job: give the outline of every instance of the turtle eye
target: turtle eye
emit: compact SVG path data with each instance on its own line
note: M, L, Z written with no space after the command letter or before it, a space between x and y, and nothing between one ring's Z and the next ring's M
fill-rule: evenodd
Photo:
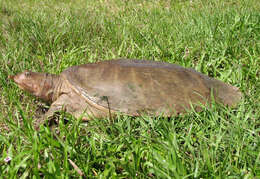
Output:
M30 72L26 71L25 74L26 77L28 77L32 74Z

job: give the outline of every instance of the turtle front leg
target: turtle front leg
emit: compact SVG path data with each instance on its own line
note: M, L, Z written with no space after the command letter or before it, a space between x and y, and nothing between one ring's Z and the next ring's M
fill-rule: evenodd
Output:
M59 97L56 101L54 101L50 107L50 109L39 119L34 121L34 126L36 130L38 130L40 126L50 119L52 117L55 115L55 112L64 110L65 111L71 114L75 117L78 118L82 117L83 120L87 120L91 118L88 116L92 114L92 112L89 107L88 104L85 102L86 101L76 94L72 92L70 93L64 94ZM83 119L82 113L83 114L87 114L87 119L85 115Z
M68 106L69 96L66 94L62 95L56 100L56 101L52 103L48 111L41 117L33 122L33 124L36 130L38 130L40 126L41 125L45 123L47 121L56 114L55 113L55 112L63 110L66 110L66 106Z
M54 116L55 112L60 111L62 110L62 106L51 105L50 108L44 115L37 119L33 121L33 125L36 130L38 130L40 126L41 125L45 123L46 121L50 120L51 117Z
M94 118L98 118L109 117L111 116L107 109L107 111L105 111L101 110L89 104L80 96L75 93L71 92L71 93L61 95L55 102L54 101L50 107L50 108L44 116L38 120L37 119L34 123L36 130L39 129L39 126L44 123L51 117L54 116L55 112L59 111L64 110L72 115L77 118L82 118L82 120L90 120Z

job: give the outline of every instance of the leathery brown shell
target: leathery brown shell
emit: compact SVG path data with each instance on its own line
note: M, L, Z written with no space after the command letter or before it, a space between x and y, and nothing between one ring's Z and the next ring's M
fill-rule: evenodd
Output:
M99 105L107 108L109 106L112 110L125 113L134 116L138 115L142 112L154 115L158 115L163 114L168 116L175 114L182 113L191 108L191 103L195 109L199 109L201 105L210 104L213 94L216 101L225 105L231 106L235 106L241 98L241 94L238 88L207 76L192 69L184 68L180 66L168 63L143 60L111 60L97 63L74 66L67 69L61 74L63 78L67 80L73 89L83 97Z

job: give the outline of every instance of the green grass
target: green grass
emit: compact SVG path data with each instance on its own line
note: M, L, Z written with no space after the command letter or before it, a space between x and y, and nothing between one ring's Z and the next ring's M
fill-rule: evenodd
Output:
M74 162L87 178L256 178L260 177L260 52L260 0L228 0L158 1L152 0L148 1L134 0L130 1L110 0L93 1L89 0L68 1L42 0L44 1L28 0L20 1L16 0L0 1L0 85L1 89L0 96L0 176L4 178L37 178L44 177L48 178L59 177L66 178L79 177L79 175L70 163L69 159ZM32 129L32 122L46 105L21 90L13 83L7 80L7 76L28 69L53 73L59 73L69 66L122 57L128 58L147 59L170 62L193 68L203 73L239 87L244 94L244 98L236 108L230 109L217 105L198 113L192 112L187 115L168 119L162 118L153 119L146 116L135 118L120 116L112 121L108 119L97 119L84 123L68 114L61 113L60 119L66 118L68 122L64 125L64 120L60 120L58 125L59 133L51 132L48 127L42 127L38 133ZM3 161L8 157L12 157L10 162Z

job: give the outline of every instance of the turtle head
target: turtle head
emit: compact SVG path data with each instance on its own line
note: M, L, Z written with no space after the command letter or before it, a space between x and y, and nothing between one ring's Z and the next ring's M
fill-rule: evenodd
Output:
M26 71L19 73L16 75L12 75L8 76L8 78L13 80L19 87L20 88L31 93L36 96L42 99L47 102L52 100L52 97L54 89L55 85L54 87L55 82L54 82L56 75L49 74L47 73L43 73L33 72L26 70Z

